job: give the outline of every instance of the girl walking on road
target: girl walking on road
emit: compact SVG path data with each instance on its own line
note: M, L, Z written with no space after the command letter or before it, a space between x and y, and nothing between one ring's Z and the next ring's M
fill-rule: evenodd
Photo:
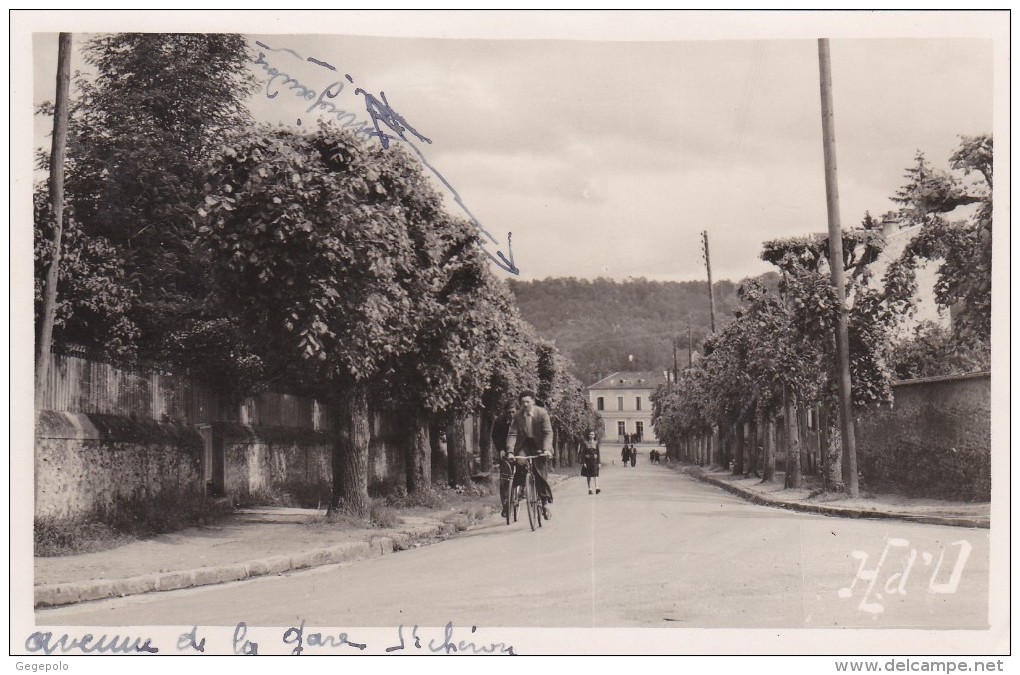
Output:
M591 431L588 435L584 448L581 455L581 475L586 477L588 486L588 493L592 495L592 485L594 480L595 495L600 493L597 482L600 464L600 455L599 444L597 440L595 432Z

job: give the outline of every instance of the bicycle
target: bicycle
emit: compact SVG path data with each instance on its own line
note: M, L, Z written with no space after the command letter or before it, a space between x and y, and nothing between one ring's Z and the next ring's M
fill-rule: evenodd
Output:
M506 520L506 524L510 525L512 516L513 522L516 522L518 518L519 498L517 497L518 487L514 486L514 480L516 473L516 462L510 462L508 458L503 460L510 466L510 472L508 476L500 478L506 484L506 488L503 492L503 498L502 509Z
M511 465L512 470L509 480L509 487L507 491L506 520L509 526L511 514L516 523L522 492L527 504L527 509L530 527L534 531L536 527L541 527L544 516L543 505L538 495L534 474L533 462L534 456L513 456L514 461ZM513 482L516 474L518 464L523 464L525 473L525 482L523 486L515 486Z

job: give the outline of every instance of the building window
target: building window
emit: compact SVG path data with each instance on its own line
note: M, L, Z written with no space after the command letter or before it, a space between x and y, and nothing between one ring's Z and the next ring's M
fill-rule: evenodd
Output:
M641 442L643 439L643 421L635 421L635 435L637 442Z
M636 410L641 412L642 408L642 400L640 396L636 397Z
M617 421L618 432L618 436L623 437L626 432L626 425L625 421Z
M604 397L597 397L597 410L600 411L604 411L605 407L604 406Z
M623 397L618 397L618 410L623 412L624 408L624 407L623 403L624 399Z

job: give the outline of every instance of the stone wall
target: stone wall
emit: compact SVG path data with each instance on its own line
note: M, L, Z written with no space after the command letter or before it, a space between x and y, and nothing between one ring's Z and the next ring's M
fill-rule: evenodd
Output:
M223 445L223 491L230 496L256 495L262 493L278 495L288 494L302 503L315 502L328 499L331 479L331 459L333 436L329 433L309 430L280 428L270 429L230 423L218 423L213 426L214 439Z
M924 404L928 404L965 409L972 409L990 412L991 402L990 373L985 372L965 375L937 377L898 382L893 386L894 396L894 407L914 407Z
M856 427L859 470L867 487L874 490L894 492L910 496L972 501L989 501L991 492L991 461L990 374L981 373L971 375L935 378L902 382L894 385L894 405L873 408L858 416Z
M191 426L104 415L48 411L39 411L36 416L35 463L35 516L58 518L77 517L112 509L119 501L152 498L163 492L202 494L201 452L203 446L201 437Z

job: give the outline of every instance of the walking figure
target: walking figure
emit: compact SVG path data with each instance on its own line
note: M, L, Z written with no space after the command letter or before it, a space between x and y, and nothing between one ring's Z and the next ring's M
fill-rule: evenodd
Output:
M598 480L600 463L600 451L599 444L594 431L590 431L581 455L581 475L586 477L588 486L588 495L594 494L591 489L594 481L594 493L599 494Z

